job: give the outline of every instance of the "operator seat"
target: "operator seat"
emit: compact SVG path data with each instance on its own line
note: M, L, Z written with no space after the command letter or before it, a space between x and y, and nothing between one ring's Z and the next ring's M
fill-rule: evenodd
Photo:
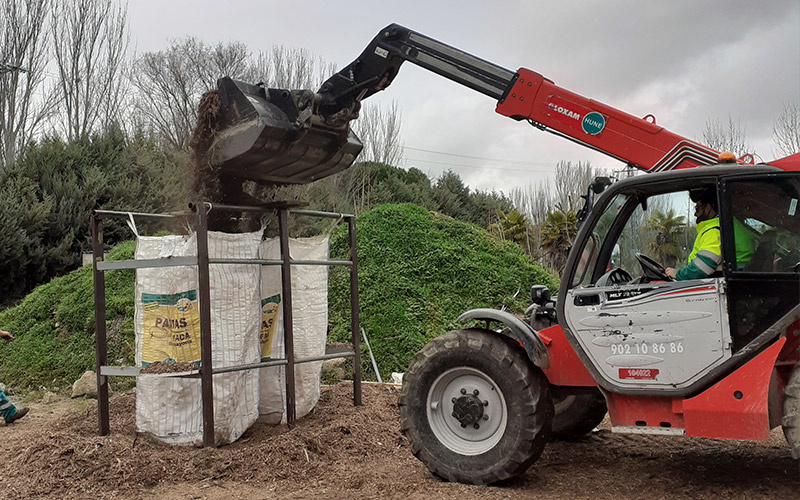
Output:
M743 271L748 272L770 272L774 271L774 260L777 247L776 239L777 235L776 230L772 229L763 233L759 238L758 245L748 263L744 265Z

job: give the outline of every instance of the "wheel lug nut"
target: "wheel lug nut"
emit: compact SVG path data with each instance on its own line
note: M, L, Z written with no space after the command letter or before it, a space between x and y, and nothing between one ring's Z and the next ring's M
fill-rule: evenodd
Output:
M463 423L461 425L462 428L466 428L467 425Z
M473 394L474 396L478 396L479 394L479 392L476 388L474 391L473 389Z
M465 395L467 391L466 390L465 388L462 388L460 391L461 394L464 395Z
M483 406L488 406L489 404L488 400L484 400L483 402Z
M488 414L484 414L482 418L484 419L482 420L487 420L489 419L489 415Z
M451 402L455 404L457 402L457 398L453 397L451 400Z
M480 428L480 425L477 423L475 423L473 427L475 428L473 429L477 429L476 430Z

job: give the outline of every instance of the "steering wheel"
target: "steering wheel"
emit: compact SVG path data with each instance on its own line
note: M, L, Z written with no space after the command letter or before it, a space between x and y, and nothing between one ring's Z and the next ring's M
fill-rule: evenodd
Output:
M602 286L609 286L625 284L629 283L633 279L628 272L620 268L616 268L609 271L599 278L595 284L595 286L601 287Z
M665 271L665 267L646 255L640 253L636 253L635 256L642 268L645 277L650 280L671 281L673 280L667 276Z

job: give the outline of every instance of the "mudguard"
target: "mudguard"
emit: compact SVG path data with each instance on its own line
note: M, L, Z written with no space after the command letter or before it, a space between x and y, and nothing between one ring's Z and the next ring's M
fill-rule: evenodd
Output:
M515 316L508 312L494 309L484 308L480 308L467 311L458 317L457 321L461 322L472 319L473 320L492 321L504 324L507 328L499 333L501 333L518 342L526 352L530 360L538 367L544 369L549 368L549 358L544 344L529 325Z

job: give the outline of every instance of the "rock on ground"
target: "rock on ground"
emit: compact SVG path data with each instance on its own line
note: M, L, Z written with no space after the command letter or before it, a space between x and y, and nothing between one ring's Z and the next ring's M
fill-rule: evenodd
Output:
M89 398L97 398L97 384L96 373L90 370L85 372L73 385L71 397L74 398L82 396Z

